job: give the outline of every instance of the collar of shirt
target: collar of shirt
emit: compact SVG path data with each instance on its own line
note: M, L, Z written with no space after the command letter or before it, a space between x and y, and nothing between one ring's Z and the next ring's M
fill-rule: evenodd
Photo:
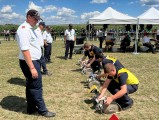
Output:
M38 26L37 30L41 32L42 32L40 28Z
M31 28L29 29L33 29L33 28L29 23L25 21L24 24L25 22L26 27Z

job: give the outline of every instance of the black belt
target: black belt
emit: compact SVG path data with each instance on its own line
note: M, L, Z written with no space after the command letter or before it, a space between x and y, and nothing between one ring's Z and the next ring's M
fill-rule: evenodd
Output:
M39 62L41 60L33 60L31 61L35 61ZM19 59L19 61L24 61L27 62L25 60Z

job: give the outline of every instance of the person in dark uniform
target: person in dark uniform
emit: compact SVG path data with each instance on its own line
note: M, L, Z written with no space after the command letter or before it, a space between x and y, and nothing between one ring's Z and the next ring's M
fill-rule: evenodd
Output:
M69 58L70 59L72 59L72 55L74 47L74 44L76 40L76 34L74 28L73 30L73 25L71 24L69 24L69 29L66 29L64 35L64 40L66 45L65 56L65 60L67 60L68 58L68 53L70 49L70 53Z
M98 71L99 71L101 67L100 63L96 60L95 59L95 55L99 53L101 53L102 55L102 53L101 49L96 46L88 44L89 43L85 43L84 46L84 51L85 49L84 55L82 59L83 62L86 58L88 55L89 60L87 61L89 61L87 65L85 66L88 67L92 67L93 71L93 72Z
M27 109L27 113L29 114L33 114L36 112L37 112L41 115L47 117L54 117L56 114L52 112L49 112L45 105L44 98L43 100L42 93L42 77L40 67L40 60L41 54L42 56L41 50L37 36L34 31L33 27L37 24L40 19L41 19L39 14L37 10L32 9L28 11L26 17L26 21L22 24L19 27L17 31L16 37L19 47L20 51L19 56L19 61L21 69L26 79L26 91Z
M101 92L98 98L99 99L103 97L107 89L112 95L108 97L105 103L107 105L111 104L112 101L115 101L121 106L122 110L126 110L132 107L133 103L133 100L127 95L130 94L131 94L137 91L138 87L139 81L136 77L135 75L125 68L120 68L116 67L113 63L109 63L104 66L104 73L108 75L108 76L105 81L105 82L102 87Z
M115 65L116 67L120 68L124 68L124 67L120 61L116 58L112 56L107 55L107 56L102 55L104 54L99 53L95 55L95 59L99 61L100 62L101 62L103 69L105 65L109 63L111 63ZM100 79L102 77L104 77L108 76L104 73L101 74L96 77Z
M121 45L120 46L121 50L125 53L126 51L126 47L130 46L131 40L129 35L128 34L128 33L123 34L125 35L123 40L121 41Z

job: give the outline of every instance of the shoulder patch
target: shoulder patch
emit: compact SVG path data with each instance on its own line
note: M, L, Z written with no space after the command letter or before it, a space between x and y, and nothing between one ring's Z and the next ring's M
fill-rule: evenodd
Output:
M120 73L116 76L119 77L120 77Z
M22 26L22 28L25 28L25 26Z

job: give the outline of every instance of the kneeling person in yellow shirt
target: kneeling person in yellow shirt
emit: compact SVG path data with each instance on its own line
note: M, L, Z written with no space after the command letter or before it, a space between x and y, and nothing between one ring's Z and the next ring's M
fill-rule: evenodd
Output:
M125 68L119 68L114 66L114 64L110 63L109 63L104 66L104 71L108 76L104 84L103 85L100 96L99 95L98 99L102 98L107 89L113 95L109 97L108 96L105 104L107 105L111 104L112 101L115 101L121 106L122 110L125 110L129 108L133 105L133 100L127 95L130 94L131 94L137 91L139 82L137 78L128 70Z

